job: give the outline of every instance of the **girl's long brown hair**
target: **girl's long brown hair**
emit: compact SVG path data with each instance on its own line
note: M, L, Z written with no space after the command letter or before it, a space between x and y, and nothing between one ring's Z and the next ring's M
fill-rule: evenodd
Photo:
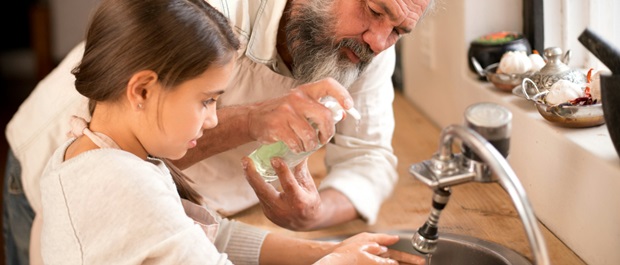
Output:
M89 107L92 115L97 101L115 101L120 99L132 74L143 70L151 70L157 73L159 80L165 89L170 89L205 72L211 66L217 67L225 65L233 59L240 44L232 30L228 20L219 12L203 0L102 0L92 17L87 33L85 50L82 62L71 71L76 76L75 85L78 92L90 99ZM170 170L181 197L197 203L201 202L200 195L188 184L191 180L165 158L164 161Z

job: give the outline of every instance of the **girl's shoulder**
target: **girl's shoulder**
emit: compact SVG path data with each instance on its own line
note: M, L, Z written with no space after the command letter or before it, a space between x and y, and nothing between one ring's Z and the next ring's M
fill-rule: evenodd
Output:
M66 182L68 186L72 184L78 187L96 187L99 185L104 185L108 186L112 183L119 186L150 185L163 185L163 188L168 189L171 184L174 185L168 171L163 162L158 163L152 160L146 161L128 152L119 149L107 148L100 148L87 151L80 154L64 162L64 152L72 141L68 141L65 145L61 146L54 154L50 160L43 175L42 182L47 178L71 180Z

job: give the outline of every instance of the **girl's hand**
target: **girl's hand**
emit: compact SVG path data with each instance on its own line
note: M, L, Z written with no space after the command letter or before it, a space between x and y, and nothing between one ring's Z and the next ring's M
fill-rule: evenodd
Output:
M405 264L425 264L425 258L400 251L388 249L387 246L391 245L399 241L399 237L395 235L368 233L360 233L343 241L335 247L334 251L317 262L316 264Z
M346 244L336 248L333 252L327 255L315 263L315 265L319 265L328 264L332 265L349 264L357 264L361 265L370 264L386 264L395 265L399 264L397 261L389 258L385 258L380 255L386 255L388 251L387 247L379 245L375 242L351 242L353 243Z

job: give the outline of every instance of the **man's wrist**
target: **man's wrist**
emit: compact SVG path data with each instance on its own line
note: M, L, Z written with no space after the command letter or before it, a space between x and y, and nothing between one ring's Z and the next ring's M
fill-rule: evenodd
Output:
M249 117L251 109L255 107L252 105L235 105L221 108L217 111L219 122L218 127L226 128L227 132L238 136L235 138L243 139L242 144L251 141L256 140L250 135L250 131L251 119Z
M335 189L329 188L319 192L321 199L321 204L319 217L314 228L312 229L318 229L336 225L351 221L359 218L360 217L351 201L342 193Z

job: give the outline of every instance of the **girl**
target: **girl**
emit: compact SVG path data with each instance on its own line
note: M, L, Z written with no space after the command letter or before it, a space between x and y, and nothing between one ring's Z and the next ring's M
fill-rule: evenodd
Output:
M102 0L91 21L82 61L73 71L77 90L90 100L91 119L89 123L74 116L72 133L74 137L56 151L49 161L41 180L43 226L41 233L41 252L44 264L229 264L233 261L239 264L397 264L397 260L380 257L388 255L412 263L420 260L410 255L389 250L385 246L397 242L397 236L363 233L340 243L309 241L277 235L236 222L220 218L201 206L200 196L188 185L187 180L165 159L179 159L195 145L203 130L217 126L216 102L229 80L239 44L225 18L202 0Z

